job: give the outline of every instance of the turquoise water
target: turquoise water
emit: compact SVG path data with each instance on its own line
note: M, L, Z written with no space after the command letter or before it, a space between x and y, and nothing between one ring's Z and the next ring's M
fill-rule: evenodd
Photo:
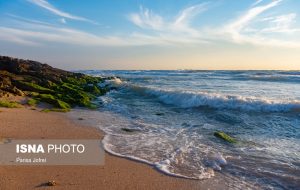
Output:
M275 189L300 189L300 72L296 71L193 71L184 70L180 71L85 71L85 73L100 76L117 76L106 84L117 88L101 98L97 101L103 105L99 111L106 113L111 117L109 122L99 125L107 134L104 140L106 150L118 155L147 162L163 172L172 175L195 179L213 178L217 171L237 181L237 183L246 182L254 188ZM231 144L224 142L213 135L214 131L223 131L240 141L236 144ZM128 128L136 130L131 133L125 132L120 128ZM238 189L243 187L234 186Z

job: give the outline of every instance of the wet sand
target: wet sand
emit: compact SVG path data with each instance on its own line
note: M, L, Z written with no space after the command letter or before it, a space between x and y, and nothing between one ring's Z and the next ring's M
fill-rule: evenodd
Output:
M165 189L225 189L226 180L217 173L215 179L201 180L193 180L171 177L159 172L149 165L114 156L107 153L105 155L105 164L101 166L0 166L0 190L29 189L84 189L137 189ZM82 125L67 117L65 113L44 113L39 110L32 110L28 107L26 108L15 108L11 109L5 108L0 108L0 138L25 139L97 139L102 138L104 134L98 128ZM59 184L54 187L49 187L42 185L50 180L54 180Z

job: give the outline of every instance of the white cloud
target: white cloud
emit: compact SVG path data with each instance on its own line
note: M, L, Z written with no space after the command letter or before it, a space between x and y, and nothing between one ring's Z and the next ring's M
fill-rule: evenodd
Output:
M261 3L263 0L255 0L257 1L253 3L252 6L255 6Z
M237 33L243 29L245 27L254 19L259 15L264 12L273 7L277 6L283 0L277 0L263 6L259 6L252 8L249 10L244 14L228 26L228 28L229 32L236 33Z
M179 15L176 19L174 23L175 26L185 26L189 25L192 19L200 13L206 10L206 3L202 3L204 4L200 4L188 7L187 8L182 10Z
M34 42L30 40L27 40L20 36L16 35L9 30L7 30L3 27L0 27L0 39L1 41L5 41L12 42L18 44L32 46L36 46L40 44Z
M138 36L157 42L172 44L190 44L190 45L202 43L212 43L220 41L227 41L240 44L250 44L258 46L285 47L300 47L297 42L292 42L282 39L270 38L269 36L260 34L271 32L296 32L298 29L289 28L296 18L296 14L292 13L287 14L264 19L266 28L252 28L263 13L279 5L284 0L275 0L263 6L262 1L257 1L246 11L240 16L232 21L224 27L221 26L213 28L194 28L191 23L195 17L207 9L207 3L199 4L182 9L174 19L169 20L165 20L163 16L159 15L148 9L141 7L139 13L134 13L129 15L129 20L134 24L143 29L147 30L144 34L140 32ZM149 30L153 32L149 35Z
M130 34L118 35L111 34L105 35L97 35L82 31L66 27L60 28L50 24L33 20L11 16L21 22L13 27L0 27L0 40L10 41L15 43L31 45L42 45L48 42L71 44L86 46L134 46L147 45L170 46L190 46L207 43L216 44L226 42L238 44L251 44L257 46L300 48L300 41L299 36L290 41L283 37L287 33L293 33L300 32L299 28L293 28L297 15L294 13L287 13L280 15L272 15L268 17L263 17L264 13L281 4L282 0L276 0L264 5L259 1L259 5L251 6L240 16L232 20L224 26L207 27L207 26L199 28L193 27L192 23L199 14L207 10L207 4L200 4L188 7L182 10L170 20L146 8L141 7L139 12L128 15L128 19L142 30L138 32L134 31ZM59 22L65 23L67 17L62 17ZM33 1L42 1L40 0L30 0Z
M161 30L162 28L165 24L161 16L158 15L154 13L150 10L141 6L140 7L140 12L138 13L133 13L129 15L129 20L135 24L136 25L142 28L147 28L157 30Z
M49 23L37 20L31 19L30 19L16 15L12 14L5 14L10 17L14 20L19 21L23 21L23 23L31 23L45 25L50 25Z
M16 27L0 27L0 41L7 41L19 44L33 46L41 46L49 42L69 44L84 46L110 46L115 47L130 46L153 45L166 45L170 43L164 42L158 37L151 37L135 34L127 36L107 35L97 35L75 29L58 27L59 26L40 24L31 22L23 21L18 20L20 26Z
M163 16L159 15L148 9L141 6L140 8L140 12L136 13L129 14L128 18L132 23L141 28L147 30L147 34L142 34L141 32L138 36L158 42L159 41L164 44L186 44L190 43L192 44L203 43L207 43L206 39L201 38L201 31L193 28L190 25L193 19L197 15L206 10L207 2L202 4L194 5L181 10L173 19L165 20ZM152 35L148 33L150 31L152 31Z
M83 21L95 24L99 24L97 22L90 20L86 18L74 15L71 14L60 10L55 7L45 0L27 0L27 1L45 9L49 11L58 16L74 20Z
M233 40L233 42L241 44L246 43L255 45L260 46L281 47L296 48L300 48L300 43L296 41L288 41L281 37L273 38L268 35L263 35L263 33L272 33L288 31L291 32L295 32L299 30L290 28L290 26L296 17L296 14L292 13L287 14L279 16L263 18L260 18L260 15L268 10L277 6L283 1L281 0L275 0L265 5L253 6L247 11L242 15L224 27L222 30L225 31L225 35L228 34L230 38L229 40ZM269 27L255 27L255 24L257 24L257 20L261 22L267 22L263 25ZM262 3L260 1L255 4Z
M206 3L202 3L204 4L200 4L188 7L180 11L177 17L176 17L172 20L167 20L169 21L164 20L162 16L155 13L153 11L146 8L140 7L140 12L138 13L133 13L128 16L129 20L134 24L144 29L150 29L155 31L172 32L187 32L194 33L195 31L189 26L192 19L200 13L206 10Z
M66 22L65 18L60 18L62 19L59 19L61 23L66 24Z
M291 33L295 32L300 31L300 29L290 27L294 23L297 16L296 13L290 13L288 14L272 17L268 17L261 20L264 21L268 21L270 26L261 30L260 32L264 33L274 33L278 32L278 33L282 32L287 33Z

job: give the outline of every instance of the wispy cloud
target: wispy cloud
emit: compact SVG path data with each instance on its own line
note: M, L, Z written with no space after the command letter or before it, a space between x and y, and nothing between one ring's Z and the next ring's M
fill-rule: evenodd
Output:
M12 21L23 21L23 23L30 23L37 24L46 25L50 25L50 23L44 22L39 20L31 19L23 17L13 14L5 14L9 17L12 18Z
M84 46L122 46L129 45L129 42L117 37L111 36L107 36L101 37L88 33L80 31L67 28L60 28L47 26L43 26L35 25L36 28L43 29L42 31L37 31L33 29L23 29L8 27L0 27L0 39L6 41L10 41L26 45L42 45L46 42L51 42L72 44Z
M162 30L165 25L165 24L162 17L154 13L150 10L141 6L140 7L140 12L138 13L133 13L128 16L129 20L136 25L142 28L149 29L158 30Z
M50 3L45 0L27 0L27 1L36 5L49 11L58 16L59 16L73 20L83 21L88 22L94 24L98 24L98 23L92 20L82 17L74 15L71 14L63 11L50 4Z
M190 44L190 45L202 43L211 43L223 41L228 41L232 43L243 44L245 43L260 46L285 47L300 47L299 43L291 41L287 41L281 38L271 38L267 35L262 35L268 33L280 33L287 32L291 33L300 31L296 28L290 28L296 17L296 13L290 13L273 17L265 18L264 28L253 28L257 21L261 19L261 15L271 9L280 5L283 0L275 0L267 4L262 4L264 1L257 1L253 4L241 15L237 18L234 19L225 26L220 26L201 28L196 28L192 26L193 19L201 13L208 10L208 4L204 3L191 6L181 10L173 19L165 20L163 16L159 15L148 9L141 7L139 12L130 14L128 18L132 23L141 28L147 30L145 33L137 33L138 36L156 41L167 42L171 44ZM149 30L153 32L149 34Z
M299 42L293 41L288 41L283 38L273 38L268 35L263 35L267 33L292 32L300 31L290 27L292 23L296 17L296 13L290 13L283 15L265 18L261 18L260 15L268 10L278 6L281 4L282 0L276 0L264 5L260 5L262 1L257 1L252 7L239 17L227 25L222 29L225 33L229 34L231 40L235 43L246 43L261 46L282 47L299 48L300 46ZM256 22L266 22L261 26L255 27Z
M276 15L270 10L281 5L284 0L275 0L265 4L260 1L253 5L249 5L249 8L236 18L227 18L230 20L224 25L208 26L207 24L202 26L196 27L193 23L203 11L209 11L209 3L204 3L195 5L184 8L172 17L158 14L151 10L142 6L140 7L139 11L127 15L128 20L139 28L138 32L133 30L130 34L122 35L119 31L118 34L94 34L81 30L79 30L61 25L59 27L55 25L11 15L9 16L21 23L14 26L0 27L0 40L10 41L15 43L31 45L42 45L48 42L74 44L84 46L136 46L145 45L168 46L190 46L207 43L214 44L218 44L224 42L238 44L251 44L257 46L300 48L300 41L299 36L290 41L286 38L284 38L286 34L292 34L300 32L300 29L293 27L297 17L296 13L284 13L280 15ZM78 20L82 20L82 17L78 17L58 10L54 7L56 14L64 18L59 19L62 24L66 23L66 18ZM50 4L43 0L27 0L34 2L46 2L47 7L53 8ZM264 13L270 11L269 17L264 17Z
M271 8L277 6L283 0L277 0L263 6L259 6L252 8L228 26L228 30L233 33L236 34L237 34L244 28L254 19L259 15Z
M178 27L187 26L189 25L193 18L199 14L207 9L207 3L204 3L200 4L188 7L182 10L178 16L177 17L173 25Z
M203 3L201 4L200 4L188 7L180 11L178 15L174 18L170 20L164 20L162 16L155 13L151 10L148 9L141 6L140 7L140 12L138 13L133 13L128 16L129 20L134 24L141 28L154 30L157 31L163 31L164 33L169 32L192 32L190 33L196 32L190 26L190 24L193 18L199 14L207 9L206 4L207 6L207 3Z
M169 43L157 39L149 38L144 36L140 36L134 33L128 36L114 35L97 35L87 32L71 28L64 27L53 25L47 23L41 22L34 22L29 19L16 19L15 21L19 25L16 27L0 27L0 41L7 41L19 44L33 46L42 46L49 43L57 43L70 44L82 46L106 46L117 47L130 46L153 45L165 45Z
M146 33L148 34L135 33L135 36L144 37L142 38L151 39L157 42L160 41L164 44L185 44L189 43L192 44L203 43L207 43L204 38L200 38L201 34L201 31L191 27L191 23L196 16L207 9L207 3L201 3L203 4L194 5L183 9L175 16L171 19L167 20L161 15L155 13L151 10L140 6L140 11L137 13L132 13L128 15L128 18L132 23L140 28L153 32L152 34Z
M298 28L292 28L291 26L295 21L297 16L296 13L288 13L290 14L286 14L278 16L272 17L268 17L261 20L264 21L269 22L270 27L265 28L260 31L260 32L265 33L291 33L295 32L300 31L300 29Z
M251 5L254 6L255 6L261 3L262 2L264 1L262 0L257 0Z
M25 39L21 36L17 35L13 33L10 32L12 31L7 29L9 28L1 27L0 28L0 40L3 41L11 42L17 44L25 45L30 46L36 46L39 44L31 40L27 40Z

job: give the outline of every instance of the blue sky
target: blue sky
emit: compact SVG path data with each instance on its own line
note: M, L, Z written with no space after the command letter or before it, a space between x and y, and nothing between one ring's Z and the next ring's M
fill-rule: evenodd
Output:
M124 1L98 0L79 1L71 0L0 0L0 54L43 61L57 67L68 69L300 69L299 55L300 45L300 30L299 13L300 1L294 0L243 0L239 1L227 0L194 0L190 1L182 0L166 0L162 1L152 0L128 0Z

